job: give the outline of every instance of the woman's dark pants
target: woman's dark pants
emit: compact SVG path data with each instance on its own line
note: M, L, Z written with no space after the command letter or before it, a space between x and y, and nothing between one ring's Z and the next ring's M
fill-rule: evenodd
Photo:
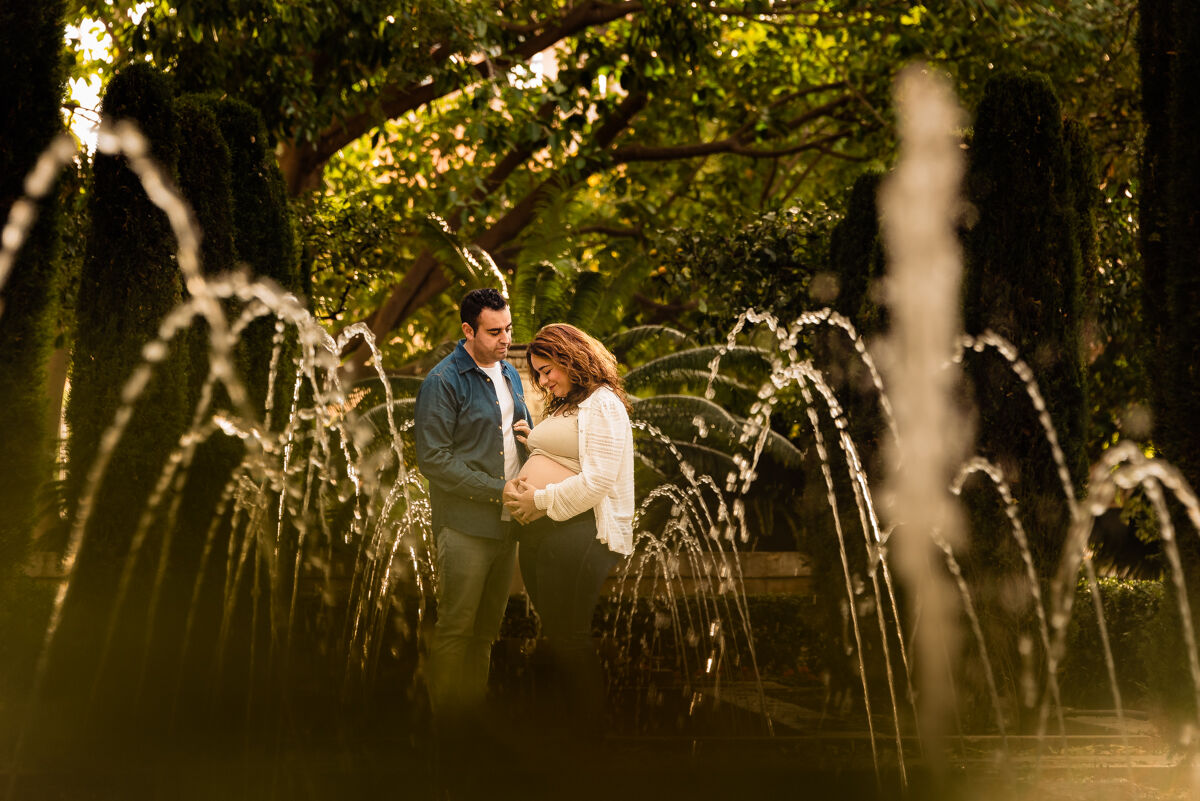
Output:
M593 615L604 583L619 557L598 540L594 513L590 510L560 523L543 517L520 530L518 555L523 581L540 620L553 676L554 692L538 694L544 711L550 713L558 724L567 726L583 737L602 734L604 693L603 672L592 638Z

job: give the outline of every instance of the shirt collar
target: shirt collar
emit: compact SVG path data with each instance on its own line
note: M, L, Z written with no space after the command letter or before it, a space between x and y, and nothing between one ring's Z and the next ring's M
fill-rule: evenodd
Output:
M460 374L469 372L474 369L482 369L466 349L465 347L466 339L464 338L459 340L453 354L456 368ZM496 363L500 366L502 372L506 372L506 368L510 365L504 360L500 360Z

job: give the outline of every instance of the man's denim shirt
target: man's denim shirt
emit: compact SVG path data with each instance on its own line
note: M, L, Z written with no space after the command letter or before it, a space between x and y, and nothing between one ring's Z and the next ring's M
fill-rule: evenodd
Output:
M470 535L498 539L507 534L511 524L501 520L501 495L505 483L502 423L499 402L491 380L465 349L465 340L460 340L454 351L431 370L422 383L416 398L414 433L418 466L428 482L434 534L446 526ZM524 400L520 375L510 363L501 360L501 368L514 400L514 420L523 419L532 422ZM519 459L524 460L523 449L518 442Z

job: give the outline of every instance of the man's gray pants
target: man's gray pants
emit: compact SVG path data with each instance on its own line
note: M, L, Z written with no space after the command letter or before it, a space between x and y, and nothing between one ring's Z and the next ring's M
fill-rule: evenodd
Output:
M515 539L511 535L498 539L472 536L444 526L436 536L437 567L438 571L437 615L426 673L432 711L436 719L448 720L476 709L485 700L490 666L491 646L498 636L508 600L516 559Z

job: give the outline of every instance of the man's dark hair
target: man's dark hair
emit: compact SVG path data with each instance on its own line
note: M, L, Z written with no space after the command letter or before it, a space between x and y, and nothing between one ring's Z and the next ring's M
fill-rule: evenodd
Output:
M490 288L483 288L470 290L463 298L460 304L460 315L462 322L467 323L473 331L477 330L479 316L483 309L502 310L508 306L507 301L498 290Z

